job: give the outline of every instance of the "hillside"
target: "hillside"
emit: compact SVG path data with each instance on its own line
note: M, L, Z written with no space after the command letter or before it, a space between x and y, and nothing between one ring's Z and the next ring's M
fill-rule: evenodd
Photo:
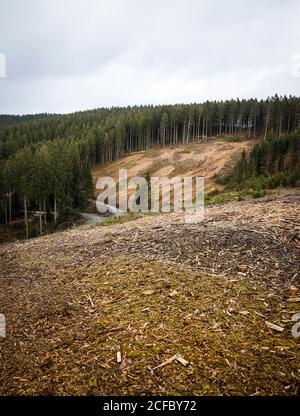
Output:
M62 220L68 219L68 211L75 209L80 209L90 194L92 185L91 170L98 166L106 166L130 154L156 148L168 149L175 146L181 146L223 138L230 140L261 140L269 138L278 138L285 134L294 134L300 126L300 101L298 97L275 95L265 100L250 99L217 101L207 101L203 103L103 108L67 114L36 114L24 116L0 116L0 222L5 224L18 217L22 211L47 211L47 221L57 223L56 219L51 213L56 209ZM172 171L176 154L167 150L164 156L167 160L167 167L160 160L157 165L150 166L150 162L144 166L156 170L162 169L159 174L176 173L176 168ZM199 163L204 166L200 170L205 171L211 162L204 163L199 154L189 167L189 156L181 156L185 168L179 167L179 173L183 171L198 171ZM26 238L31 236L27 219L25 232ZM211 169L217 171L220 167L220 159Z
M299 393L299 342L291 334L291 317L299 308L299 257L300 239L299 190L287 190L279 194L245 202L237 202L207 208L204 221L199 224L186 224L181 214L168 214L145 217L125 224L70 231L16 243L3 245L0 249L1 274L0 311L6 315L8 336L0 341L0 393L12 395L25 394L110 394L263 395L268 394L293 395ZM283 330L272 329L266 322L280 326ZM121 353L121 362L116 362L117 352Z
M206 192L215 187L221 185L214 182L214 175L222 175L231 170L237 160L240 156L243 150L249 150L255 142L254 140L236 142L224 141L219 140L202 143L194 143L185 145L171 146L167 148L156 148L145 151L137 152L104 167L92 169L94 185L100 176L111 176L118 182L119 169L126 168L128 171L128 177L141 176L148 172L152 176L166 176L171 178L177 176L181 177L186 176L205 176L205 190ZM95 190L96 196L99 191Z

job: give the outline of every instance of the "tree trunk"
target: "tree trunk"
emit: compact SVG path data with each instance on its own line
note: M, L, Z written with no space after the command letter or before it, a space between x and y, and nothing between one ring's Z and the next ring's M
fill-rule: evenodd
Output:
M290 123L291 115L289 114L288 120L287 133L290 133Z
M256 133L256 114L254 120L253 133L253 137L255 137Z
M4 209L5 219L5 223L6 225L8 221L7 216L7 205L6 198L5 196L4 205Z
M26 237L28 240L29 236L28 227L28 223L27 206L27 200L25 195L24 198L24 218L26 233Z
M191 121L189 117L187 128L186 142L189 143L190 132L191 122Z
M43 233L42 226L42 218L41 203L39 198L39 219L40 235L44 234Z
M200 134L200 126L201 118L201 114L199 113L198 117L197 132L197 139L199 142Z
M11 223L12 219L12 205L11 200L12 194L10 190L9 195L9 223Z
M269 111L267 114L266 123L264 136L264 140L266 139L269 125Z
M39 198L39 221L40 235L44 234L43 233L42 224L42 217L41 202Z
M282 133L282 126L283 118L284 117L280 116L279 126L279 130L278 137L280 137Z
M47 224L47 219L46 204L46 199L44 198L43 202L44 216L44 224Z
M56 193L54 196L54 222L57 223L57 208L56 197Z

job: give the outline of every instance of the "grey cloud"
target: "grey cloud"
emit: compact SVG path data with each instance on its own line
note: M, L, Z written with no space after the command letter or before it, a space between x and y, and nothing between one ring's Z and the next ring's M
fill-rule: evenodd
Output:
M255 0L251 1L217 0L163 0L72 0L46 2L35 0L11 0L1 4L0 19L0 53L5 54L7 61L7 78L0 78L0 113L59 112L65 112L101 106L153 103L185 102L236 97L264 97L276 93L300 95L300 79L292 76L291 63L292 55L300 51L300 34L299 29L300 5L297 0Z

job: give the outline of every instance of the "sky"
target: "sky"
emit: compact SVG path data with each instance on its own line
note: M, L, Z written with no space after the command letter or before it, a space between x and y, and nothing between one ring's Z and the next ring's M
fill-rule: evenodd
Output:
M300 0L99 0L0 0L0 114L64 113L101 107L154 104L186 103L235 98L266 98L272 95L300 95Z

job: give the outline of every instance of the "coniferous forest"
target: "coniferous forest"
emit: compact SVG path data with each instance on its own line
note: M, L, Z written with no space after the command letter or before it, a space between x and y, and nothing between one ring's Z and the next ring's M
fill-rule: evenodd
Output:
M220 137L258 139L262 142L253 149L249 161L244 153L233 174L240 179L250 175L275 174L279 170L293 170L294 178L299 165L299 139L281 138L296 132L300 125L300 99L296 97L275 97L259 101L255 99L205 102L201 104L103 108L63 115L45 114L18 116L0 115L0 217L2 223L8 223L17 215L23 214L26 222L28 208L43 213L43 222L51 221L56 222L59 215L73 208L80 207L92 190L91 166L108 164L130 153L147 149L155 146L167 146L209 140ZM272 146L265 143L272 141Z
M256 143L248 155L244 150L241 157L237 162L232 172L226 178L220 179L230 187L242 189L245 188L251 188L257 191L257 196L262 196L260 191L265 188L275 188L279 186L294 186L300 178L300 136L298 132L286 134L273 138L271 137L265 140L261 140Z

